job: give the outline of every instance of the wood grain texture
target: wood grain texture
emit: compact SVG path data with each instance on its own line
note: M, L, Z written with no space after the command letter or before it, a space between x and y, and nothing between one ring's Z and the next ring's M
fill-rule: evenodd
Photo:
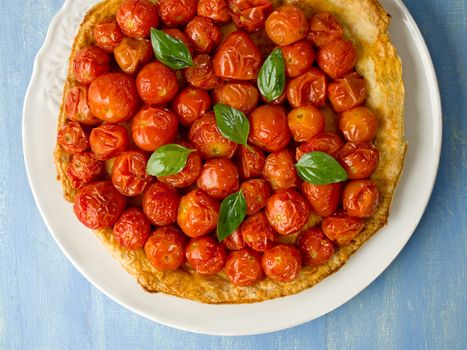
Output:
M228 349L467 349L467 343L467 280L466 272L467 242L467 135L467 6L464 0L405 0L406 4L420 27L430 49L436 68L443 98L444 140L439 174L432 198L422 221L408 244L396 260L372 285L338 310L307 324L280 332L265 335L239 338L202 336L176 330L150 322L128 311L107 298L85 280L66 259L47 231L34 204L25 173L21 145L21 113L24 94L29 81L34 57L44 39L50 20L62 4L62 0L2 0L0 4L0 17L3 21L0 33L0 133L2 145L0 152L0 243L0 349Z

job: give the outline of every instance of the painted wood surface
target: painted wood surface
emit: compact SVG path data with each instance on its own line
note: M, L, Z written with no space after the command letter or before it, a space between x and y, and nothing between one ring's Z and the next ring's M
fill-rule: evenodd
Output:
M67 260L49 234L34 204L25 173L21 144L21 113L24 95L31 73L34 57L43 42L50 20L62 4L62 0L1 0L0 5L0 130L0 258L0 349L293 349L467 349L467 295L466 290L467 226L466 222L467 204L467 82L467 6L465 0L405 0L425 36L435 64L443 98L444 138L441 165L434 193L423 219L409 243L390 267L368 288L339 309L312 322L287 330L266 335L246 337L210 337L179 331L147 321L111 301L88 283Z

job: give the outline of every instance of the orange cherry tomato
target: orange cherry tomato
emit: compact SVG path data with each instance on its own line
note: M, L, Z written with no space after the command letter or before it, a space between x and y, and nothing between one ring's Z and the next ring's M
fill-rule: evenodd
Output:
M236 230L232 232L229 236L225 238L223 242L228 250L239 250L245 248L245 243L241 234L240 228L237 228Z
M121 5L116 15L116 19L121 29L127 36L140 38L148 36L152 27L157 27L159 20L156 7L151 1L145 0L125 0Z
M185 249L186 258L189 265L197 272L204 275L212 275L216 274L222 270L226 261L226 254L225 247L221 244L217 243L211 236L200 237L191 239Z
M218 130L214 114L215 113L209 112L194 122L190 128L188 137L190 141L198 150L203 159L218 158L216 157L230 158L234 155L237 145L233 142L223 137Z
M297 240L297 245L303 259L304 264L315 267L325 264L331 258L335 251L335 248L333 244L323 233L318 227L314 227L305 231L301 233Z
M221 39L221 35L219 27L213 23L210 19L204 17L196 16L189 22L185 29L185 33L193 48L195 52L204 53L208 53L210 52L219 45Z
M266 206L267 201L271 194L270 188L266 180L262 179L254 179L243 182L240 188L245 198L247 206L246 215L254 215Z
M82 124L91 126L100 124L101 120L98 119L93 116L89 107L87 95L87 89L83 86L75 86L68 91L65 98L64 104L65 112L66 116L69 120L79 122Z
M243 179L249 179L262 176L262 174L265 162L265 156L263 152L258 148L253 146L246 147L242 145L238 145L238 150L236 154L236 161L240 177Z
M290 188L298 187L300 181L296 172L291 152L286 149L281 151L269 154L266 160L263 172L263 176L270 184L274 191L284 190Z
M108 73L99 77L92 82L88 91L88 98L89 106L93 115L103 121L117 123L128 120L133 114L138 104L138 97L134 81L133 79L121 73Z
M181 40L188 49L190 52L190 54L193 54L193 49L186 35L180 30L176 28L167 28L161 30L174 38Z
M348 183L345 188L343 194L343 208L349 215L361 218L367 218L372 217L375 213L378 205L379 197L379 191L373 181L369 180L356 180Z
M149 238L144 246L145 255L153 266L158 270L163 271L178 269L185 261L185 253L183 245L184 245L185 239L181 233L174 227L169 226L167 227L163 227L157 228Z
M328 91L329 99L335 111L340 113L353 108L363 103L367 96L367 90L366 83L363 77L356 72L353 72L334 82L329 84Z
M140 66L145 64L149 62L154 55L152 46L150 41L146 39L138 39L125 37L121 42L114 50L114 56L117 63L122 71L127 74L131 75L135 73Z
M101 48L93 46L89 46L83 48L78 51L73 58L73 73L75 80L83 84L89 84L99 76L106 73L110 70L110 55Z
M127 196L135 196L143 193L147 186L151 182L151 177L146 172L147 163L148 159L147 155L140 151L130 151L126 152L122 152L115 160L112 169L111 179L114 186L119 192Z
M143 210L146 215L153 225L160 226L165 226L170 225L176 222L177 212L180 202L180 195L175 189L170 186L160 182L155 182L144 193L142 204Z
M214 103L220 103L228 105L243 112L243 113L247 114L251 113L258 104L259 94L258 89L253 85L244 81L239 83L227 83L216 87L214 91L213 96Z
M184 70L184 75L187 81L191 86L207 90L211 90L215 88L220 83L220 79L215 75L212 62L210 56L206 54L202 54L194 57L193 60L193 66L189 67Z
M171 142L176 138L178 126L178 122L176 117L170 110L159 107L153 107L145 106L134 117L132 125L132 136L135 143L138 147L146 151L154 151L161 146Z
M203 236L216 228L219 213L220 205L217 201L211 198L199 189L195 189L182 197L178 211L177 222L180 227L186 235L193 238Z
M150 222L142 211L137 208L129 208L122 214L113 227L113 234L116 241L123 247L130 250L137 250L143 248L150 234L151 229Z
M314 51L312 47L308 41L303 40L286 46L282 46L281 48L284 59L286 71L286 76L293 78L305 73L310 69L315 57Z
M264 272L270 279L281 282L289 282L295 279L298 275L302 266L302 259L299 250L291 245L280 244L268 250L263 254L262 261L262 265Z
M305 225L309 218L310 214L310 207L306 199L300 194L294 190L289 189L287 190L282 190L273 194L269 199L267 204L265 213L269 223L280 235L287 235L293 233L301 229Z
M312 16L310 23L310 33L308 39L312 41L316 47L323 47L331 42L336 39L342 38L343 34L343 29L339 22L330 14L326 12L320 12Z
M337 39L324 46L318 51L317 62L320 68L328 75L334 79L342 78L353 69L357 61L357 54L354 45L349 41L342 39Z
M266 33L272 41L278 45L288 45L298 41L306 37L309 30L309 25L305 13L297 7L293 5L283 5L278 8L266 19L265 26Z
M58 132L57 141L65 151L71 154L78 154L84 151L89 147L89 143L88 139L81 126L78 122L71 121L62 126Z
M328 153L328 154L333 156L340 149L344 146L344 142L340 136L334 133L328 132L323 132L314 137L313 137L306 142L297 147L296 152L296 160L299 161L302 156L307 153L316 151Z
M202 16L203 17L208 18L218 23L223 23L228 22L230 18L227 5L225 0L198 0L197 11L198 16Z
M217 51L214 57L213 62L214 71L217 76L224 79L247 80L253 80L257 78L261 63L261 54L259 49L245 32L237 31L228 35Z
M320 110L313 106L309 105L293 109L287 116L288 120L288 125L295 141L299 142L306 141L322 132L324 129L325 122L324 117Z
M256 108L249 116L250 125L249 142L250 142L268 152L275 152L284 149L288 144L291 138L290 132L287 123L287 118L285 110L282 106L270 105L266 105Z
M284 90L280 96L274 100L270 101L267 101L266 97L265 97L261 95L261 99L265 104L274 105L280 105L284 104L287 99L287 92L285 88Z
M80 188L98 179L103 175L104 171L104 163L96 159L93 153L89 152L85 152L73 155L72 159L68 167L67 172L68 177L70 178L75 188Z
M302 192L308 200L313 210L317 215L324 216L328 216L335 212L340 202L342 187L340 183L336 183L324 185L315 185L310 183L304 182L302 185Z
M177 93L179 87L176 76L173 70L161 63L156 61L146 65L140 71L137 76L136 81L137 90L142 100L147 104L162 105L171 101Z
M177 114L179 122L184 126L190 126L193 122L201 117L210 109L211 105L211 100L209 94L205 90L191 87L188 87L179 92L179 94L175 98L172 103L172 110Z
M264 27L266 19L271 13L273 8L271 0L228 0L230 10L230 14L234 23L237 28L250 32L254 32Z
M93 182L79 190L74 199L74 212L80 222L90 229L101 229L113 226L125 209L126 203L126 198L116 190L110 181Z
M269 223L263 211L257 213L246 218L241 225L240 229L244 243L254 250L257 251L263 252L272 247L274 242L277 238L275 233L273 229Z
M346 169L349 179L363 179L369 177L377 167L379 159L379 153L377 149L374 145L365 143L357 143L349 142L337 153L337 159L342 166Z
M350 216L342 212L338 212L324 218L321 224L321 228L325 235L331 240L335 242L340 246L344 246L350 243L355 236L362 231L365 225L363 219L355 217Z
M196 14L197 4L196 0L158 0L159 15L166 26L171 27L176 27L184 25L188 23Z
M375 114L367 107L360 106L346 111L341 114L338 125L340 130L347 141L356 142L370 142L375 138L377 129L377 120Z
M261 263L261 255L257 252L247 249L241 249L243 250L234 251L229 254L226 264L226 272L227 276L233 285L242 287L254 285L262 276L263 274Z
M294 108L296 108L311 104L317 107L322 107L325 105L326 99L327 80L325 74L317 68L312 67L309 71L297 77L289 82L286 88L287 98L290 104Z
M219 158L207 160L197 181L197 186L215 199L222 199L226 197L230 194L237 191L239 187L238 171L233 162L227 159Z
M116 156L127 149L129 144L129 138L127 130L122 125L107 123L105 123L93 129L92 129L90 137L90 145L97 159L102 160L107 160Z
M116 21L112 21L110 22L106 22L97 24L94 28L93 32L95 41L97 46L103 49L108 52L112 52L117 47L124 37L124 35Z

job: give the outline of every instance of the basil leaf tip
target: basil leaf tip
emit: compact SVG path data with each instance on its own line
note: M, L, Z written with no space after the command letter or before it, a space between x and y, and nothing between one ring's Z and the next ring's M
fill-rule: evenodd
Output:
M158 148L151 156L148 162L146 171L149 175L156 176L167 176L177 174L185 168L189 154L195 151L195 150L184 147L180 145L174 144L167 144Z
M284 91L285 87L285 63L281 48L275 48L266 59L259 72L257 81L258 87L262 95L270 102L280 97Z
M317 185L323 185L345 181L348 178L346 170L331 156L323 152L310 152L302 156L295 166L298 174L301 179L309 183Z
M248 119L244 113L234 108L224 104L218 103L213 107L215 113L216 123L220 133L226 138L238 144L247 145L247 141L250 129L250 124Z
M161 62L171 68L176 70L189 67L193 65L192 57L188 48L180 39L172 37L164 32L155 28L151 28L151 41L156 58Z
M220 243L231 234L239 227L246 215L246 211L247 207L246 200L241 190L237 192L232 194L225 198L221 204L218 221L217 228L217 236Z

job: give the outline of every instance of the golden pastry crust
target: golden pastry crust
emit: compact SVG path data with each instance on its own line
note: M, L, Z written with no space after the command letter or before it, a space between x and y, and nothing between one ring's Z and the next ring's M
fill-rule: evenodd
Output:
M372 176L380 192L380 201L375 215L367 221L365 229L348 245L338 249L328 263L317 268L304 267L295 281L284 283L276 282L267 278L250 287L234 287L223 272L213 276L202 276L193 272L187 265L176 271L161 272L154 269L146 258L143 250L131 251L124 249L114 240L111 229L96 231L96 234L126 270L134 276L142 287L151 292L162 292L207 303L243 303L256 302L297 293L314 285L340 268L358 248L386 223L393 195L402 169L405 151L403 111L404 103L404 88L402 78L402 66L395 49L391 44L388 33L389 16L376 0L289 0L284 2L297 5L309 14L319 11L328 11L338 19L345 29L345 36L355 44L358 54L357 71L364 76L367 82L369 94L366 103L378 116L379 124L375 143L380 153L379 166ZM75 39L70 60L79 49L94 42L92 29L99 22L113 19L122 0L107 0L97 5L88 12ZM62 183L65 197L68 201L72 201L76 192L66 174L66 170L71 158L58 144L55 153L55 161L59 179ZM75 84L70 69L65 85L64 94ZM67 122L62 103L58 124L59 128ZM266 52L270 47L263 39L258 42ZM257 40L262 34L255 34Z

